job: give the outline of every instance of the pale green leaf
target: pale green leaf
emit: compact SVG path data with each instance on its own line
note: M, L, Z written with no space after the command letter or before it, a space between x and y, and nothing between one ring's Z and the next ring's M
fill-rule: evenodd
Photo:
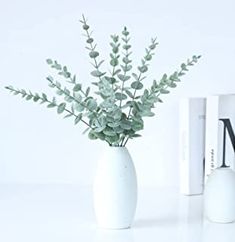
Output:
M57 109L57 113L60 114L64 112L66 105L66 103L62 103L58 105Z
M143 84L141 82L137 81L133 82L132 81L131 87L134 89L139 90L143 88Z

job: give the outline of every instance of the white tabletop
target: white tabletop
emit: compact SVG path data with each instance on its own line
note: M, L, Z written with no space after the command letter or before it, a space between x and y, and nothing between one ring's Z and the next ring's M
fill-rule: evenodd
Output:
M92 189L88 188L80 188L74 185L5 185L0 185L0 241L7 242L76 242L143 242L157 241L162 242L235 242L235 224L218 224L210 223L203 219L202 206L203 201L202 196L194 196L188 197L180 195L173 189L159 189L155 188L139 189L139 194L138 205L135 220L132 229L120 230L103 230L96 227L94 214L92 204Z

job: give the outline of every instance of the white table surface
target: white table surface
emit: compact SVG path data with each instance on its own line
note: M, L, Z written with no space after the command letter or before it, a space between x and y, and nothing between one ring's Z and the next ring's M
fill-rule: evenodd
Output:
M74 185L12 185L2 184L0 187L0 242L7 242L87 242L149 242L153 241L166 242L235 242L235 223L227 224L217 224L211 223L203 219L202 205L203 201L202 196L194 196L188 197L180 195L173 189L159 189L155 188L139 189L139 194L138 205L135 220L132 229L120 230L104 230L96 228L94 212L92 205L92 190L89 188L80 188Z

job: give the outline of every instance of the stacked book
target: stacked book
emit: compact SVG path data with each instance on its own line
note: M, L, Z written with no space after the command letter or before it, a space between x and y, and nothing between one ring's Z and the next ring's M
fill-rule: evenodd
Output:
M184 98L180 100L180 158L180 190L182 194L191 195L202 194L205 182L214 169L227 166L234 170L235 168L235 95L232 94L228 95L215 95L204 98Z

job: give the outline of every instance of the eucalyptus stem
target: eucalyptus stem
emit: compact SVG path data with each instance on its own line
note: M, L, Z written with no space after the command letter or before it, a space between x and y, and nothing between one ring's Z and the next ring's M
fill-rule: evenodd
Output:
M89 25L87 24L87 20L86 20L84 15L82 15L82 19L83 18L81 22L83 23L83 28L85 31L88 43L90 46L91 51L94 51L96 48L96 44L94 47L93 45L93 39L91 37L91 33L89 33ZM94 61L94 66L96 70L100 71L99 68L98 62L97 61L97 57L99 54L97 56L93 57ZM101 78L101 76L98 76L99 80L102 81ZM88 40L92 40L92 41L88 41Z
M85 108L89 111L95 114L93 115L96 115L96 112L92 111L94 110L89 109L89 107L82 102L81 102L78 100L73 96L69 94L64 90L57 84L52 81L53 80L47 79L51 84L51 87L55 87L66 96L71 99Z
M23 89L16 89L10 86L8 86L4 87L15 94L13 95L16 95L21 94L23 98L26 97L26 100L30 100L31 99L35 102L37 102L39 100L43 101L40 103L47 103L53 106L47 106L50 107L59 107L59 105L52 101L48 100L45 94L41 94L45 97L40 96L37 94L28 93ZM64 112L65 111L76 118L78 117L77 115L68 109L66 108L64 108ZM93 129L91 125L86 122L85 120L81 119L81 123L82 122L90 128Z
M124 74L124 78L126 77L128 64L127 62L123 64L125 64L125 67L123 68ZM125 48L125 58L128 58L130 53L129 52L128 48ZM121 94L123 94L125 79L122 81ZM125 37L124 41L126 45L128 43L128 39L127 36L129 36L125 34L124 37L125 35ZM121 99L120 102L119 106L121 109L123 99ZM125 31L127 30L125 26L124 31Z

